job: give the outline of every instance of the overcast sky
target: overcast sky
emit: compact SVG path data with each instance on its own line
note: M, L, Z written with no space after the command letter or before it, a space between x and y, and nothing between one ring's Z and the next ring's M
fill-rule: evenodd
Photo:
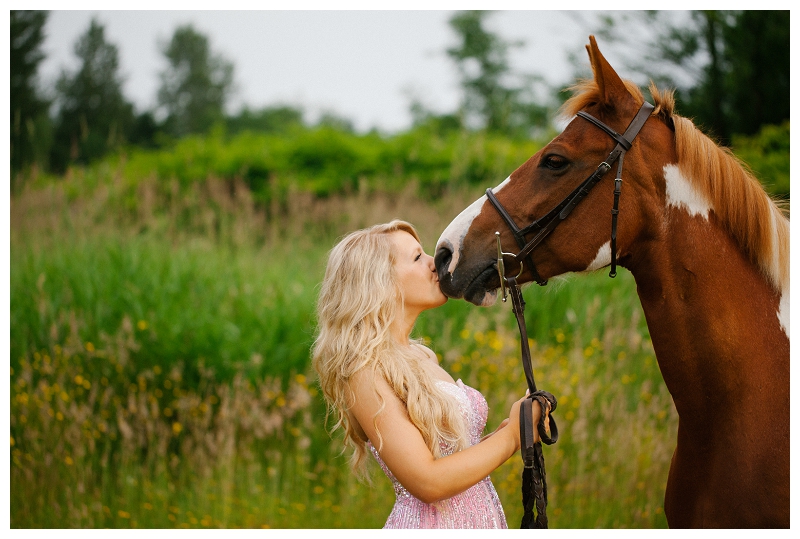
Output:
M87 30L93 16L105 26L107 40L118 46L121 71L125 79L124 92L140 111L154 106L159 82L158 73L167 67L159 46L169 40L177 26L191 23L195 29L209 37L212 50L233 61L236 92L228 110L235 113L244 103L252 107L280 104L302 106L311 121L323 111L332 111L350 120L361 131L376 127L389 132L410 126L409 106L413 96L429 109L442 113L455 110L460 94L456 69L444 51L457 40L448 23L452 11L92 11L51 11L46 27L46 40L43 47L47 56L39 68L43 83L52 84L62 69L74 70L78 64L73 52L75 40ZM522 40L525 46L513 49L510 58L514 71L539 74L553 85L572 81L573 68L567 54L579 52L588 40L589 22L595 19L587 12L535 11L497 11L488 18L488 28L506 40Z

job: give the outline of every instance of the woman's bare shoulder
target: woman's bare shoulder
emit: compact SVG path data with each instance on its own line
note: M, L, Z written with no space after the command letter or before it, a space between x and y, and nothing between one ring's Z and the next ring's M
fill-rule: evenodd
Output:
M355 400L351 405L351 408L356 407L369 409L375 412L386 407L386 405L395 401L401 402L387 381L377 372L369 368L365 368L358 371L352 375L348 383L350 389Z
M429 347L419 343L417 343L417 347L424 353L427 359L433 362L438 365L440 362L438 355L432 350Z

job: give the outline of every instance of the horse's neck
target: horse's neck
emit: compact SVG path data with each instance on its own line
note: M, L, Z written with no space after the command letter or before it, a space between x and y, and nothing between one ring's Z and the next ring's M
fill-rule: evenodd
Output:
M716 421L724 421L746 402L775 398L788 401L789 341L778 317L781 295L771 288L761 273L742 253L728 233L717 223L713 212L706 218L671 209L668 216L668 224L657 239L647 242L633 252L629 268L636 279L639 294L663 377L672 395L682 421L696 422L704 427Z

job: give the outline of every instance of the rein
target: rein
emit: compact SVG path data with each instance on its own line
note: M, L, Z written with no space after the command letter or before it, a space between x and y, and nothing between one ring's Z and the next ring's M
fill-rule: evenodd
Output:
M503 256L511 254L502 252L499 232L496 232L497 242L497 266L502 289L502 301L506 302L509 291L512 299L512 310L516 318L521 338L521 350L522 362L528 387L528 394L520 407L520 431L521 453L524 465L522 477L522 498L524 510L521 529L548 528L548 522L546 513L547 501L547 491L544 456L542 450L542 442L551 445L558 441L558 428L552 413L557 408L557 400L551 393L537 389L532 368L532 363L524 314L525 303L519 286L516 280L522 272L522 264L518 276L505 277ZM534 443L532 406L536 400L542 411L537 428L541 441ZM546 412L549 405L550 411L550 435L546 426Z
M545 466L541 443L554 444L558 438L558 429L554 419L550 415L550 431L553 435L548 435L545 419L548 405L552 414L558 403L552 394L537 389L534 379L524 313L525 303L517 279L523 274L524 262L528 264L534 281L543 287L548 281L541 278L531 257L532 252L571 212L574 208L618 161L617 173L615 178L611 233L611 264L610 277L616 277L616 241L624 155L631 147L634 140L654 108L650 103L644 102L622 136L607 125L582 110L576 114L602 130L618 143L604 162L560 203L548 213L524 228L520 228L495 196L491 188L486 190L487 197L510 229L520 249L517 254L503 252L499 232L495 232L497 243L497 266L502 292L502 301L506 302L509 292L512 299L512 310L516 318L521 338L521 356L529 393L520 408L520 429L521 451L524 467L522 478L522 498L524 509L521 528L547 528L547 492ZM533 416L532 407L535 400L542 411L537 427L542 442L533 442ZM511 256L520 264L517 276L506 277L504 256ZM535 233L535 237L526 243L525 235Z

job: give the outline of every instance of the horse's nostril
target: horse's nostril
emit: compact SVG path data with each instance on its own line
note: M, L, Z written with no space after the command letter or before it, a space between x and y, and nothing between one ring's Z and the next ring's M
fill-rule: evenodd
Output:
M444 241L439 246L434 257L435 267L440 278L448 272L450 263L452 259L453 251L452 247L448 241Z

